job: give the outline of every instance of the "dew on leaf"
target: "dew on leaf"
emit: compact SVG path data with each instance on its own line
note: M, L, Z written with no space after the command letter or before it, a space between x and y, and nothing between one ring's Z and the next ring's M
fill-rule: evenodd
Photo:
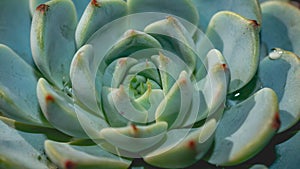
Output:
M276 48L272 49L272 50L269 54L269 58L275 60L273 59L278 59L282 56L283 52L283 50L279 48Z

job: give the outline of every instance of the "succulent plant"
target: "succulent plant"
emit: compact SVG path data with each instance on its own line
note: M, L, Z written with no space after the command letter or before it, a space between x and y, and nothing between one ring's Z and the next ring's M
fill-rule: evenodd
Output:
M190 167L213 168L232 166L239 168L297 168L299 161L300 80L300 11L296 3L285 0L272 1L244 0L126 0L0 0L0 168L64 168L68 169L81 168L133 168L137 167L184 168Z

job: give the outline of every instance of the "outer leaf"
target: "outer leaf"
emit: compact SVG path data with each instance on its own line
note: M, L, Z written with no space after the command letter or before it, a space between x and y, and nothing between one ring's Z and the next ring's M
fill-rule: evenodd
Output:
M30 8L31 15L34 15L35 12L37 7L41 4L43 4L47 2L48 1L50 0L29 0Z
M121 149L131 152L138 153L144 150L146 150L152 147L159 142L165 137L167 130L167 123L165 122L159 122L151 125L145 126L141 126L135 125L133 124L125 127L119 128L106 128L100 131L101 136L109 143Z
M155 166L167 168L183 168L188 166L198 161L208 150L213 141L214 132L216 127L216 120L212 119L206 123L203 127L189 131L189 129L175 129L168 132L166 141L161 146L157 148L157 150L148 154L143 159L148 163Z
M262 8L263 20L262 30L261 34L262 40L267 46L269 50L273 48L280 48L291 51L295 53L299 56L300 54L300 12L298 8L287 2L269 1L271 2L266 2L261 5Z
M80 18L82 14L86 8L86 7L91 0L72 0L76 8L77 13L77 17ZM34 13L36 8L41 4L45 3L50 0L29 0L30 2L30 9L32 16Z
M103 128L107 127L106 122L100 118L85 111L77 108L73 102L68 96L61 92L54 90L44 79L40 79L37 86L37 93L42 110L49 122L55 126L59 130L63 132L72 136L79 137L97 136L97 132ZM84 116L81 114L85 114Z
M209 157L208 161L213 164L220 165L233 165L241 163L247 160L252 157L257 153L265 146L280 127L280 123L278 111L278 104L276 95L274 91L268 88L264 88L243 102L232 107L225 112L220 122L216 131L215 138L215 144L210 157Z
M276 152L278 156L278 157L274 163L270 166L270 169L274 169L291 168L297 168L300 164L299 152L300 144L299 139L300 141L300 132L298 131L295 135L286 141L276 146Z
M33 57L36 64L40 70L45 76L48 79L53 83L55 83L58 87L62 88L69 80L68 76L69 72L70 64L75 51L75 44L74 40L75 28L77 23L76 12L74 5L71 0L53 0L39 6L38 6L32 20L31 39L31 45Z
M136 0L127 0L129 11L131 13L152 12L158 12L165 13L169 15L171 14L185 19L192 23L192 24L197 25L198 23L199 16L198 15L197 10L193 5L190 0L171 1L167 0L142 0L144 1Z
M300 60L298 56L293 53L279 49L277 49L270 53L268 58L267 56L260 64L260 67L258 75L260 81L263 87L270 87L278 94L280 113L280 117L282 124L278 132L284 131L292 126L298 122L300 118Z
M64 134L57 130L53 128L41 126L32 125L20 122L6 117L0 116L0 120L10 127L15 129L19 131L31 133L42 133L48 137L46 138L50 138L54 140L61 141L68 141L71 139L69 135Z
M0 43L4 44L10 47L30 65L34 65L33 60L31 56L30 43L30 26L31 20L29 10L28 11L29 5L28 0L1 0L0 3Z
M229 87L229 92L231 93L239 89L249 82L252 78L257 70L259 55L259 34L258 36L259 28L259 24L255 21L246 19L234 13L225 11L215 14L210 23L207 30L207 35L212 42L213 42L214 46L222 52L226 60L231 73L231 79Z
M46 153L52 161L56 164L61 168L67 168L67 169L71 168L86 169L96 168L117 169L125 169L129 167L131 161L114 155L107 152L103 150L98 145L92 146L76 146L70 145L66 143L61 143L48 140L45 143L45 147Z
M47 162L46 158L43 154L43 143L46 138L42 135L32 134L21 132L9 127L0 120L0 143L1 147L0 152L0 168L11 169L19 168L30 169L48 169Z
M125 2L121 0L93 0L95 1L91 1L85 10L78 24L76 31L76 41L77 47L79 47L83 45L91 35L103 26L108 23L127 14L127 7L126 2Z
M260 24L262 19L261 18L261 12L259 4L256 0L238 0L240 1L232 0L208 0L210 1L204 0L192 0L192 1L195 5L198 11L199 15L199 25L202 30L206 30L207 27L211 19L214 14L220 11L231 11L236 13L244 17L255 20Z
M50 126L45 121L43 115L40 113L38 101L36 95L36 89L37 79L39 75L34 69L18 56L16 53L6 46L0 44L0 107L0 111L6 116L21 122L34 125L43 126Z

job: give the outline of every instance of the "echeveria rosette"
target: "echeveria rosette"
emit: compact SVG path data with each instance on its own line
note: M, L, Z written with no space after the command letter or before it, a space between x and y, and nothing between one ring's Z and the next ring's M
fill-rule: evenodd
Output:
M23 167L28 168L77 168L128 168L134 158L143 158L146 163L162 168L177 168L188 167L201 159L217 166L243 165L254 164L247 161L260 152L272 139L277 140L276 132L284 132L292 138L276 146L276 151L280 156L270 167L277 168L287 163L291 166L297 166L297 160L293 160L297 151L297 134L292 137L289 128L298 123L300 115L299 100L299 60L297 47L299 32L297 21L300 15L299 9L287 2L229 1L184 0L180 1L157 0L91 0L33 0L27 1L5 0L0 2L0 43L0 85L1 135L0 144L6 148L0 150L0 167L9 168ZM289 152L285 151L287 146L294 146L295 151Z

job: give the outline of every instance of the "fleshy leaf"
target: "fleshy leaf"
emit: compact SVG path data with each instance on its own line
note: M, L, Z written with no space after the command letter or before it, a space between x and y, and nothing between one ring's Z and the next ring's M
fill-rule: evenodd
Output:
M168 125L170 128L177 127L183 122L184 118L189 112L191 104L193 97L193 92L195 92L195 89L188 75L185 71L181 71L183 72L179 75L178 79L168 93L167 93L162 101L157 108L155 115L156 120L159 121L165 121L169 124Z
M131 162L132 161L117 156L109 153L101 149L98 145L88 146L80 146L70 145L67 143L63 143L55 142L48 139L45 143L45 147L46 153L51 160L61 168L96 168L117 169L128 168Z
M224 103L226 96L226 92L228 87L229 81L229 70L227 64L224 57L221 52L215 49L211 49L207 55L207 62L208 62L206 67L207 71L207 74L204 79L201 79L201 80L197 82L197 87L203 94L205 103L206 103L209 111L211 113L215 112L216 109Z
M147 122L151 122L155 121L155 113L157 109L157 108L162 101L165 96L164 95L162 90L158 89L152 89L150 88L140 97L135 100L137 103L141 105L147 110L148 114L147 118Z
M95 55L96 55L94 63L99 67L101 73L103 73L108 64L109 64L115 59L118 57L109 58L108 59L104 58L110 50L112 50L115 45L120 42L120 37L124 37L124 32L130 30L143 30L148 25L156 21L160 20L165 19L165 15L161 13L138 13L126 16L107 24L103 27L94 33L92 37L88 41L87 43L93 46ZM148 48L145 49L145 46L141 48L139 46L135 46L135 50L134 50L126 54L131 54L137 56L133 58L141 57L146 58L142 56L147 54L147 57L151 56L158 53L158 51L162 47L158 47L159 44L156 39L155 39L149 35L146 35L146 41L142 41L142 44L147 44ZM142 36L140 40L143 40L145 36ZM159 49L153 49L157 46ZM140 31L138 31L132 31L136 33ZM121 46L125 49L127 47ZM136 45L140 44L135 42ZM130 31L128 32L130 36ZM118 56L123 57L125 56Z
M36 95L36 88L37 80L40 75L29 65L23 60L13 51L8 47L0 44L0 101L1 113L8 117L24 123L41 126L49 126L49 124L45 121L43 116L39 109L38 101Z
M89 3L83 14L83 15L80 20L76 29L76 36L75 34L77 47L79 47L83 45L91 35L99 29L106 24L127 14L127 7L126 2L125 2L121 0L94 0Z
M246 100L232 107L225 111L216 131L215 138L215 143L211 155L208 160L210 163L223 166L239 164L249 159L259 152L270 140L279 128L280 126L280 121L278 111L278 106L277 97L274 91L268 88L264 88Z
M33 66L34 64L33 60L31 56L30 43L30 27L31 21L30 14L28 8L29 8L29 4L28 0L1 0L0 3L0 38L0 44L5 44L11 48L29 64Z
M162 51L164 52L159 52L159 55L153 55L151 58L151 59L158 69L159 71L160 76L161 84L162 89L165 95L167 94L175 82L178 78L181 72L184 71L190 76L192 72L191 68L190 70L187 64L184 62L178 57L172 53L167 51L167 50Z
M199 17L197 11L197 10L193 5L190 0L171 1L167 0L142 0L144 1L136 0L127 0L128 7L130 13L154 12L166 13L168 15L174 15L185 19L195 25L199 24L198 23Z
M158 122L151 125L145 126L141 126L132 124L128 126L120 128L106 128L100 131L101 136L109 143L121 149L131 152L138 153L144 150L146 150L150 148L159 142L164 138L167 131L167 126L168 126L166 122Z
M279 102L281 125L279 132L284 131L292 126L297 123L300 119L300 86L300 60L298 56L293 53L279 49L275 49L274 51L270 53L268 57L261 61L258 76L262 86L271 88L277 93Z
M262 40L268 47L269 51L274 48L281 48L285 50L291 51L295 53L299 56L300 54L300 12L298 8L287 2L270 1L265 3L261 4L263 20L262 28L261 33Z
M207 75L202 79L195 84L196 90L199 94L200 100L199 99L198 109L193 111L197 111L197 116L191 116L185 121L184 126L191 125L196 122L210 116L216 112L224 109L224 104L226 97L229 79L229 70L226 63L224 58L220 52L220 51L213 49L207 54L207 62L208 62L206 67L207 71ZM196 102L192 104L197 104ZM192 114L195 112L191 112Z
M258 34L260 25L254 20L249 20L240 16L238 14L226 11L215 14L211 20L207 30L207 35L217 49L219 49L223 54L225 58L231 73L231 79L229 87L229 94L239 89L248 83L252 78L256 72L258 64L259 56L259 34Z
M299 158L300 136L300 132L298 131L295 135L286 141L280 144L275 147L277 155L278 155L276 161L268 168L273 169L292 168L296 168L299 167L300 163Z
M0 152L0 168L11 169L19 168L30 169L49 169L50 165L46 158L43 154L43 144L46 136L39 134L34 134L22 132L16 130L8 126L0 120L0 143L1 147Z
M121 58L114 61L106 68L103 78L103 82L102 82L104 86L115 88L119 87L121 83L124 79L129 69L137 63L137 60L129 57L124 57L126 58Z
M82 14L86 8L86 7L91 0L72 0L76 8L77 14L77 18L79 18L83 15ZM43 4L50 0L29 0L30 2L30 10L32 15L34 14L35 10L40 4Z
M140 50L144 49L153 48L159 48L160 50L161 46L160 43L154 38L146 33L134 30L127 30L120 38L111 48L106 54L105 58L106 63L108 64L112 62L114 60L121 57L128 56L133 53Z
M48 1L50 0L29 0L30 9L31 15L34 15L36 8L41 4L43 4L47 2Z
M24 123L11 119L6 117L0 116L0 120L10 127L22 132L31 133L42 133L49 139L55 140L58 141L69 141L71 138L72 137L61 132L56 129L48 127L41 126L37 126Z
M131 121L135 123L146 123L148 118L148 112L140 105L136 103L134 99L129 97L128 93L125 90L125 88L122 84L119 88L111 88L103 87L102 97L103 99L103 108L105 112L105 114L110 125L114 127L121 127L125 125L127 125L128 121Z
M32 20L31 37L31 46L33 58L39 70L43 73L45 77L60 88L63 88L69 81L69 74L70 64L73 56L75 52L75 28L77 23L77 19L76 12L74 5L71 0L52 0L38 6L36 10Z
M106 115L108 123L113 127L122 127L127 125L129 121L128 120L127 118L122 115L123 114L121 110L120 113L114 106L114 104L109 95L110 94L112 89L107 87L103 87L102 92L102 104L106 106L103 106L103 111L108 113ZM115 90L117 90L116 88Z
M92 137L96 136L98 131L108 126L106 122L100 118L83 110L77 108L69 96L68 96L62 92L56 90L51 87L48 82L43 79L40 79L37 86L37 93L42 110L44 114L51 124L52 124L59 130L63 132L72 136L81 137L85 138L93 134ZM82 119L83 116L87 119ZM81 115L82 113L86 116Z
M173 51L181 57L189 67L192 71L195 67L196 61L196 53L192 50L195 48L194 45L193 40L189 33L182 24L178 20L173 17L167 17L167 19L155 22L147 26L144 31L157 39L165 50Z
M72 90L75 97L76 104L80 104L89 109L94 113L100 117L104 117L102 112L99 109L98 104L100 101L100 92L101 86L96 85L97 75L97 66L95 62L96 57L94 53L94 49L92 45L84 45L78 50L73 59L71 65L70 72L70 76L72 84Z
M259 4L256 0L239 0L241 1L231 0L192 0L192 1L198 10L199 16L199 25L202 30L206 30L207 27L210 21L214 14L220 11L231 11L236 13L246 18L253 19L251 20L256 20L260 25L261 23L261 12Z
M174 129L168 132L166 141L159 147L155 151L148 154L143 157L146 162L152 165L160 167L169 168L183 168L188 166L196 162L203 157L210 147L213 141L214 132L216 127L216 123L215 119L211 119L200 128L194 129Z

